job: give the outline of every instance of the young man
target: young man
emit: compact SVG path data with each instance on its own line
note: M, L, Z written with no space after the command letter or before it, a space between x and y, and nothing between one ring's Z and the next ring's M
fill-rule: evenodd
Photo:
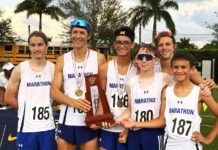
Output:
M12 72L15 66L10 62L5 62L2 68L2 70L4 71L0 72L0 107L3 106L5 106L4 97L5 91L7 87L8 82ZM4 107L5 109L8 107Z
M170 75L170 76L174 75L172 73L171 64L171 60L175 52L176 48L176 42L175 38L170 32L166 31L161 31L163 32L159 32L155 38L155 42L156 46L160 59L158 65L155 65L155 71L161 71L166 73ZM211 89L215 87L215 83L213 80L209 79L203 80L198 72L196 68L193 71L193 72L190 79L194 84L199 85L204 89L206 86L210 88ZM209 93L207 89L203 90L202 91L202 95L207 94Z
M136 63L139 69L139 73L128 81L126 87L129 99L128 100L128 107L124 114L115 121L122 123L127 121L125 119L131 118L135 123L140 123L158 118L161 104L161 92L163 87L172 82L168 74L160 72L154 72L153 68L156 62L156 59L154 53L154 48L150 47L144 47L146 48L141 48L136 56ZM163 128L157 129L150 129L144 128L138 127L140 128L131 128L128 135L128 148L129 150L133 149L138 150L160 150L162 146L163 132ZM123 125L128 128L129 128L126 124Z
M52 150L56 149L55 132L54 128L55 128L51 105L50 90L51 83L54 73L54 64L46 60L45 56L47 51L48 45L48 40L45 34L42 32L34 31L36 32L31 33L28 39L29 48L31 52L31 59L23 62L16 66L13 71L6 90L5 97L6 103L10 105L15 108L18 108L18 114L17 145L17 149L22 150Z
M106 91L107 100L115 119L118 117L126 110L128 102L128 98L127 94L125 90L125 84L128 79L136 74L136 68L133 64L130 58L130 53L131 49L135 46L134 40L135 36L134 31L128 27L121 27L115 31L114 36L114 46L117 52L117 56L115 60L112 60L102 65L99 70L103 89ZM127 132L121 125L109 125L103 124L104 128L100 131L99 144L101 150L126 150L127 148L126 140Z
M214 129L210 133L207 137L203 137L200 133L200 127L201 119L199 113L201 110L203 101L207 105L215 115L218 118L218 104L214 100L212 96L202 96L200 87L195 85L191 82L190 78L195 68L194 69L193 59L191 55L186 52L176 52L173 57L171 62L172 66L172 70L173 74L176 79L176 83L163 89L162 96L162 102L160 114L160 117L157 119L139 124L131 121L127 121L123 122L124 126L132 127L136 127L157 128L162 127L166 124L165 133L165 139L164 141L166 150L175 150L194 149L201 150L202 146L199 142L205 144L209 144L216 137L217 133L217 122Z
M98 66L106 61L103 55L92 50L88 48L88 42L91 37L91 30L89 22L83 19L74 19L71 23L70 27L71 29L71 37L73 44L73 50L59 57L56 64L54 80L53 79L51 90L51 97L61 104L61 110L59 119L58 136L58 150L69 150L76 149L76 146L79 144L81 149L97 149L97 132L87 127L86 128L85 120L86 112L90 110L90 105L89 101L85 99L86 88L85 81L84 77L88 75L94 74L98 74Z

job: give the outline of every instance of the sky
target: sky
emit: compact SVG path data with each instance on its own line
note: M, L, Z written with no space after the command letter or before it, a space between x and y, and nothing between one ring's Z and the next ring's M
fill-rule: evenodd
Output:
M213 12L218 11L218 0L176 0L180 6L178 11L171 9L168 10L170 13L175 24L177 33L176 35L176 39L178 42L180 38L190 38L191 43L193 43L201 47L205 44L210 42L214 37L210 34L214 31L207 28L208 24L218 23L218 16ZM27 20L25 12L16 14L13 13L17 5L24 0L0 0L0 9L4 11L3 18L12 18L12 27L15 32L20 36L25 39L27 39L28 33L28 24L31 28L31 31L38 30L38 16L36 15L30 16ZM61 41L59 34L64 31L62 25L56 21L51 19L47 16L43 14L43 19L42 30L50 37L52 37L52 41ZM142 31L142 42L151 43L152 29L152 25L153 21L151 20L149 24L144 27ZM120 0L124 10L127 10L132 7L139 5L139 0ZM167 31L167 29L164 21L163 20L157 23L157 31ZM135 31L136 33L136 38L135 42L138 42L138 27Z

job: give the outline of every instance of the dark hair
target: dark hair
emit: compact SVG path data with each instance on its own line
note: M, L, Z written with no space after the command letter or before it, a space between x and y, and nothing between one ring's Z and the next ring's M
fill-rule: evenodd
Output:
M31 33L28 38L28 44L30 44L30 40L33 36L40 37L44 40L45 44L48 45L48 39L45 33L44 33L40 31L35 31Z
M172 39L173 43L173 44L177 44L176 43L175 37L171 34L173 33L167 31L163 31L158 33L157 34L155 38L155 44L157 47L160 39L160 38L165 37L170 37Z
M146 48L147 50L151 52L152 52L157 58L158 54L156 50L156 47L151 44L142 44L141 48L142 46L142 48Z
M126 36L130 38L131 42L134 42L135 37L135 33L134 32L130 27L124 26L122 27L121 27L114 32L114 40L116 40L116 37L119 36Z
M177 60L184 60L189 61L190 67L193 67L194 65L194 58L190 53L183 51L179 51L175 52L175 53L171 61L171 67L173 63L173 62Z

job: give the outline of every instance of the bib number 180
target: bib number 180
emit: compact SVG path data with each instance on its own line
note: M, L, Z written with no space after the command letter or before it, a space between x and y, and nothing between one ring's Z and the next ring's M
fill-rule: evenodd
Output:
M49 118L49 113L50 115L49 110L49 106L45 107L36 107L36 106L32 108L33 114L33 120L48 120Z

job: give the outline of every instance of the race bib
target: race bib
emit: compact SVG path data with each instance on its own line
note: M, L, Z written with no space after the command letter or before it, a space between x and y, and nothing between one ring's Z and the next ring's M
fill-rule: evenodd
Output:
M111 92L110 107L112 109L123 109L121 108L126 109L128 106L128 97L127 93L123 93L123 95L119 95L118 92L113 92L112 94Z
M34 106L31 108L30 119L32 121L44 121L49 119L51 114L52 114L51 111L51 106Z
M133 117L135 121L139 122L143 122L147 121L152 120L154 115L153 110L144 110L136 109L135 112L134 117Z
M85 114L83 110L76 108L73 107L72 109L74 110L72 110L73 114L78 115L84 116Z
M170 134L183 137L188 138L190 138L192 135L192 119L191 121L190 117L186 117L178 116L179 115L172 117L170 120L170 126L169 130Z

